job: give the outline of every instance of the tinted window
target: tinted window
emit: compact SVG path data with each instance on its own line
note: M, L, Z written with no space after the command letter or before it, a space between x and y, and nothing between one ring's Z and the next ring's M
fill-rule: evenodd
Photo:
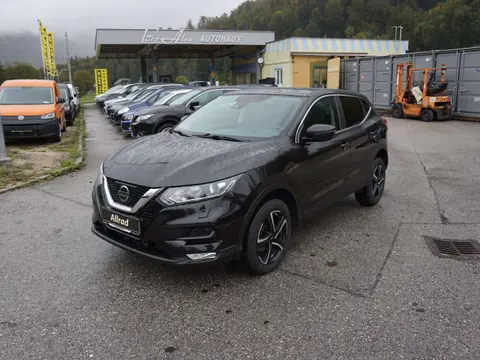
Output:
M30 87L27 86L23 87L5 87L0 90L0 104L53 104L53 93L51 88L45 87Z
M365 99L361 99L361 101L364 111L364 112L365 117L368 113L371 106Z
M312 125L315 124L326 124L335 126L338 131L340 128L339 120L336 106L335 101L333 97L327 97L316 102L309 112L305 120L303 130L304 131Z
M340 96L339 98L342 106L346 122L346 127L350 127L359 123L364 119L364 110L362 105L359 99L355 97L347 96Z
M304 100L299 97L275 95L237 95L232 93L217 98L190 115L177 126L177 129L186 133L197 134L208 133L214 135L220 135L237 137L258 138L268 138L278 136L291 124Z
M193 101L198 101L200 106L202 106L206 104L219 96L223 94L224 91L222 90L212 90L214 91L209 91L205 92L197 97L198 98L193 99Z

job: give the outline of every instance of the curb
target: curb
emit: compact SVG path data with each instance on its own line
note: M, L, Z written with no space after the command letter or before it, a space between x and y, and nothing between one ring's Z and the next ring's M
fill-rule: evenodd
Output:
M75 165L71 168L61 168L56 171L62 174L57 176L50 174L40 176L27 182L20 183L14 186L7 187L0 190L0 195L11 191L30 186L36 183L40 182L60 176L66 174L66 173L75 171L79 169L83 166L84 158L83 138L85 129L82 129L79 135L78 151L81 155L75 159ZM83 119L84 123L86 121Z

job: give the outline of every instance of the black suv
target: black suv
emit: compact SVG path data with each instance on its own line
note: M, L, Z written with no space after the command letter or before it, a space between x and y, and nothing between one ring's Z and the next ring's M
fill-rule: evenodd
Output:
M65 84L58 84L62 97L65 99L64 107L66 124L70 126L73 125L74 120L76 115L75 112L74 96L71 93L69 87Z
M93 189L93 232L110 243L170 264L191 264L242 259L255 274L270 272L280 264L291 241L292 228L299 225L307 216L352 193L362 206L376 205L383 195L388 164L386 120L379 116L366 98L356 93L336 90L313 89L258 88L231 92L219 97L196 111L168 132L139 139L107 157L102 165Z

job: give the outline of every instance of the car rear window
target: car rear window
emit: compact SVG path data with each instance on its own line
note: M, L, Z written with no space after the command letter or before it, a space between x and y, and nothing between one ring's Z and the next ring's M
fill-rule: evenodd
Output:
M0 105L17 104L53 104L53 93L51 88L45 87L17 86L19 87L5 87L0 90Z

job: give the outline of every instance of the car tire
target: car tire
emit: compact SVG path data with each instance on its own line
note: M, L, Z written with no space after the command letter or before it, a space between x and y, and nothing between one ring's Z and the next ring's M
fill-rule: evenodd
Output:
M373 206L377 204L380 200L383 194L385 186L386 174L386 167L384 162L382 158L377 158L373 161L370 175L371 173L369 184L359 191L355 193L355 197L358 202L363 206Z
M401 104L397 103L392 106L392 116L395 118L402 118L404 115L403 108Z
M166 122L168 123L164 123L157 128L155 130L155 134L162 133L160 132L165 132L169 130L175 126L175 125L177 125L172 122Z
M253 274L260 275L268 273L277 268L283 259L291 241L291 215L288 206L282 201L278 199L274 199L267 202L260 207L254 216L247 233L245 250L244 251L244 263ZM275 238L273 237L275 233L277 234Z
M422 120L426 122L430 122L434 120L435 116L432 110L428 109L423 109L421 112L420 116Z
M52 136L51 139L52 142L60 142L62 138L62 134L63 130L60 122L59 121L58 128L58 133Z

